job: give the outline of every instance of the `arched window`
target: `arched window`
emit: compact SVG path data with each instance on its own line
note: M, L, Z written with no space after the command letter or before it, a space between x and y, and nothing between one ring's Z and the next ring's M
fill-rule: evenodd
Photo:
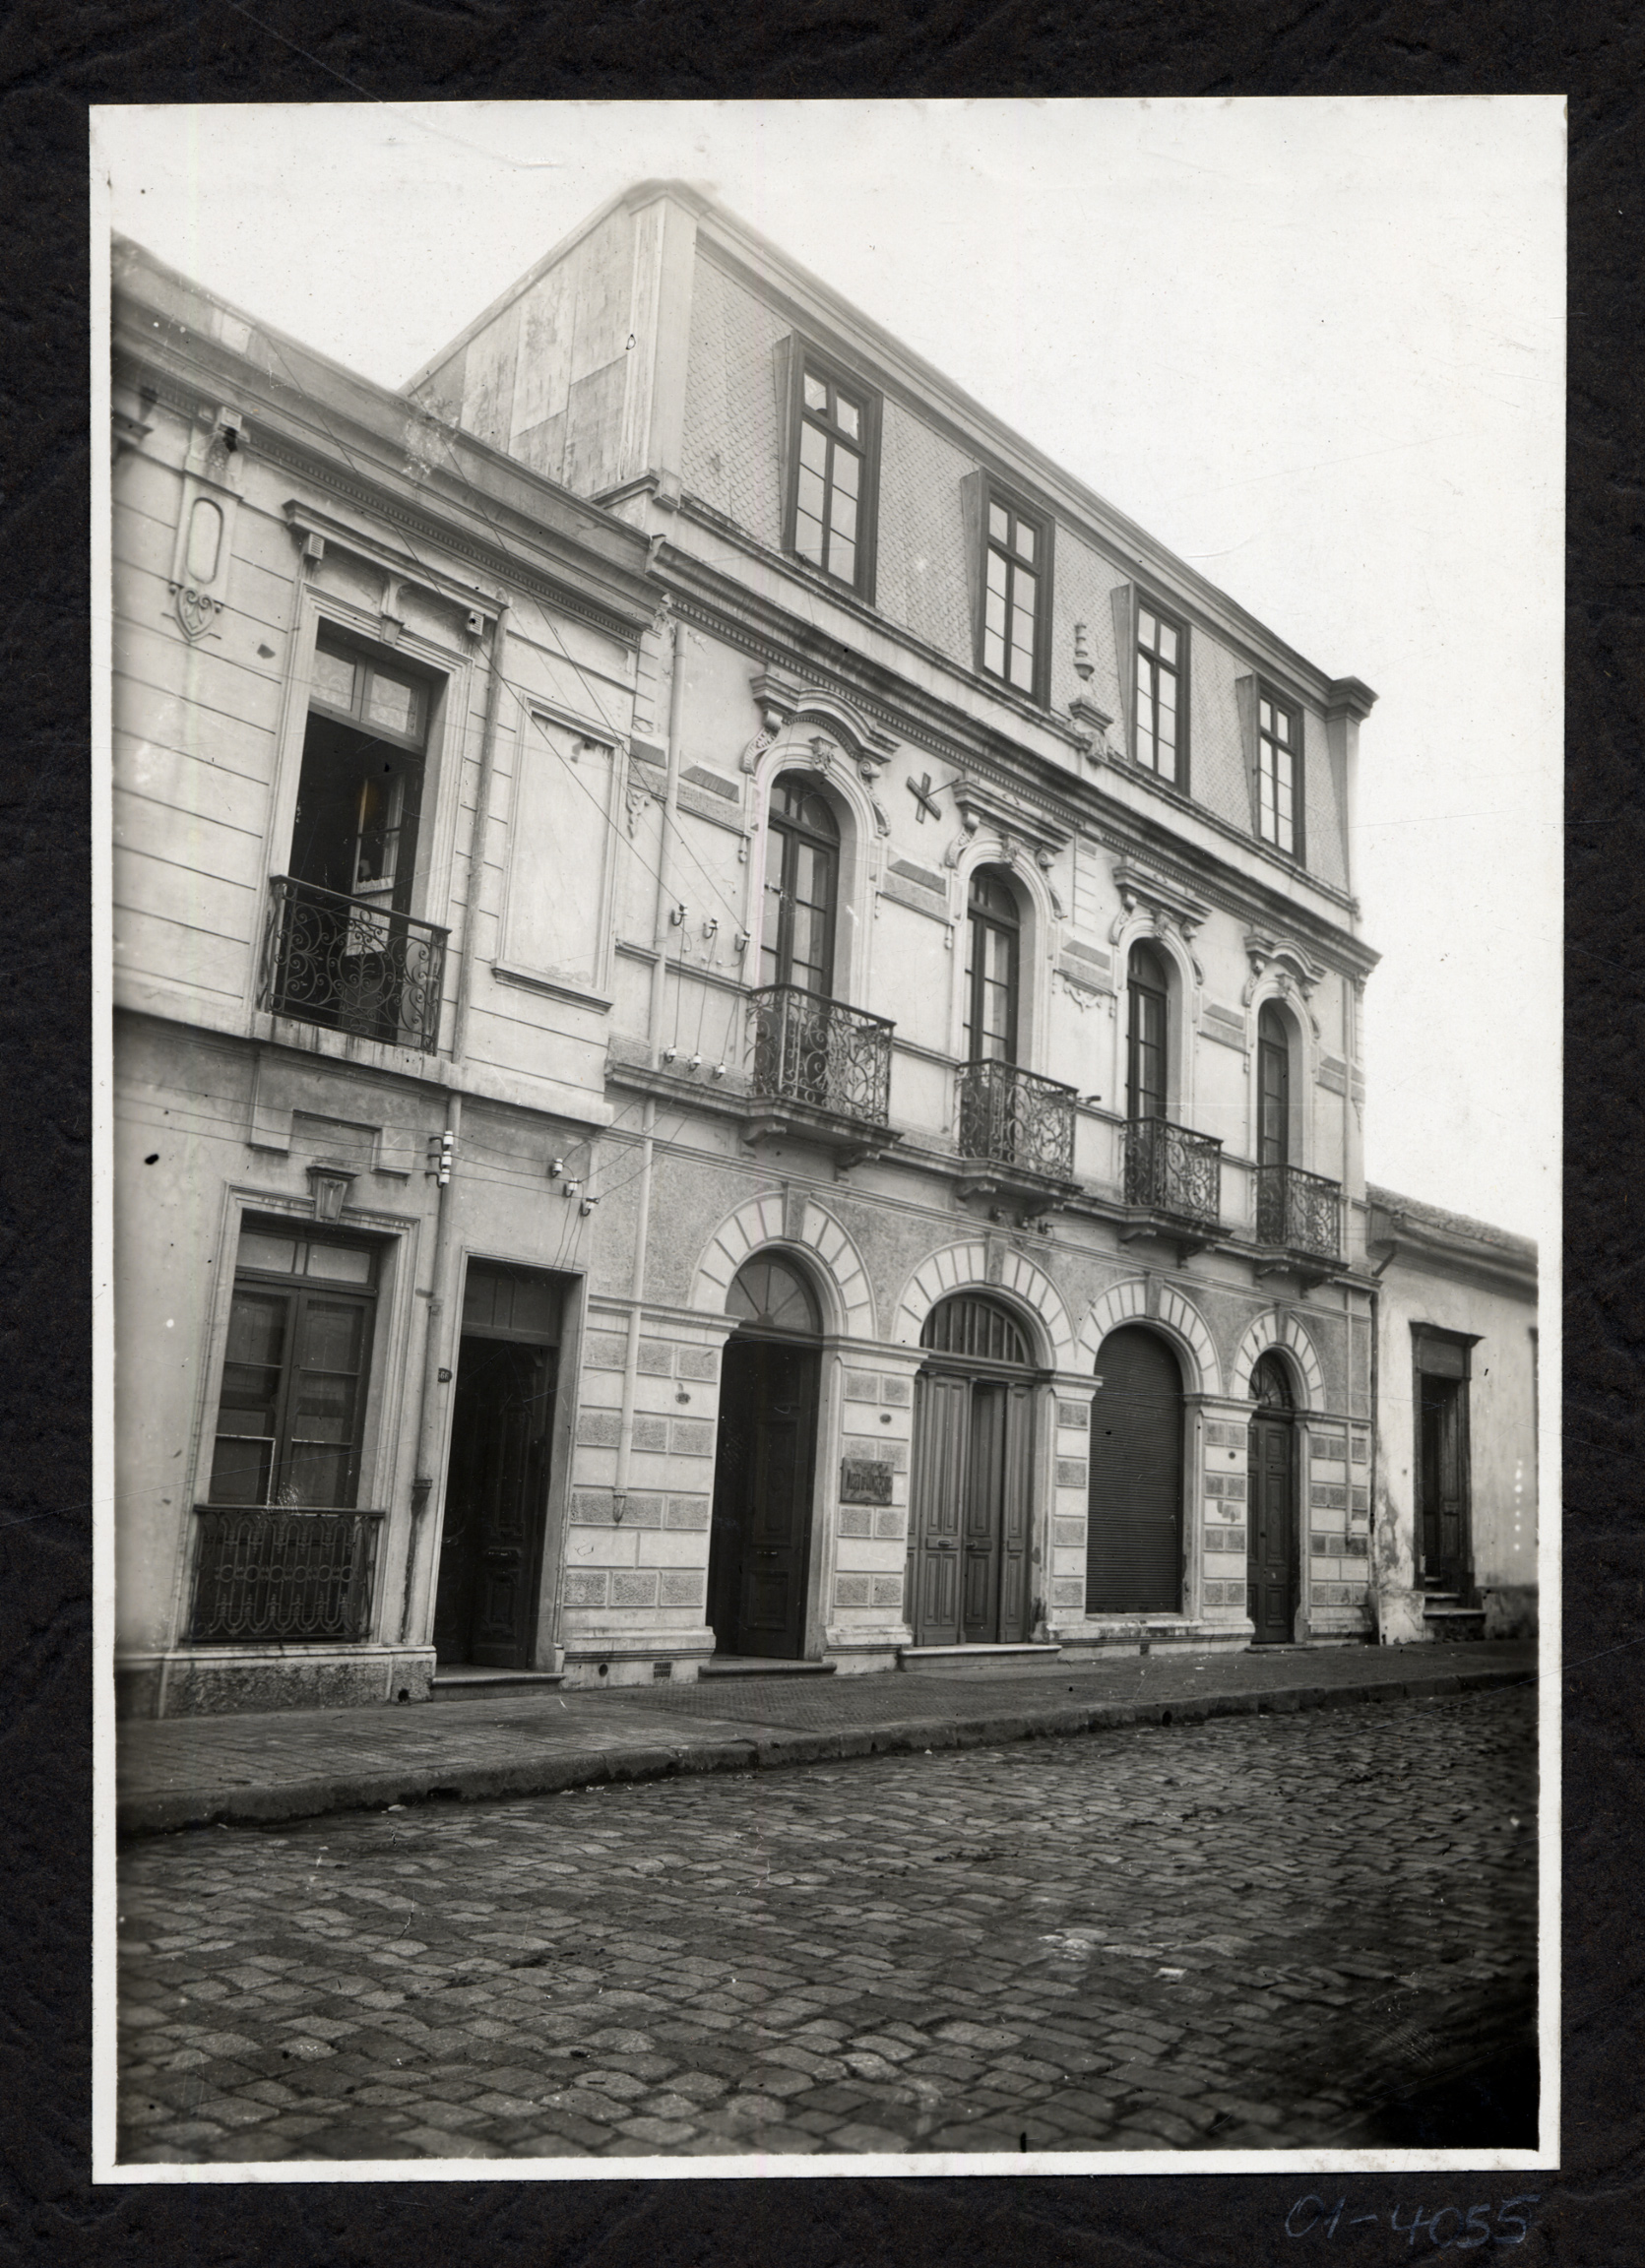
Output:
M1131 948L1128 963L1128 1011L1126 1096L1127 1116L1131 1121L1168 1116L1168 1085L1167 1064L1169 986L1163 959L1152 946L1140 942Z
M966 981L966 1046L969 1061L1017 1061L1020 937L1021 919L1015 894L997 870L983 867L975 874L970 889Z
M804 775L783 774L772 786L762 939L762 984L791 984L827 998L833 991L835 926L841 831L827 800Z
M1252 1368L1249 1391L1251 1400L1262 1409L1275 1415L1289 1415L1295 1407L1295 1400L1284 1363L1280 1356L1270 1351L1261 1355Z
M1260 1166L1282 1166L1288 1163L1290 1142L1290 1046L1286 1021L1278 1008L1271 1001L1260 1010L1258 1025L1258 1095L1257 1161Z
M767 1252L750 1259L737 1273L727 1295L727 1313L759 1329L815 1335L820 1332L820 1317L815 1296L799 1271L784 1258Z

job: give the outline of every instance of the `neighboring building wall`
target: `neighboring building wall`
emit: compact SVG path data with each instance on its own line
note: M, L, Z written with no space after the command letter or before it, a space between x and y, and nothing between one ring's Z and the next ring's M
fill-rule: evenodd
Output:
M1460 1606L1478 1612L1485 1636L1518 1636L1535 1631L1537 1617L1538 1488L1536 1247L1530 1241L1374 1187L1369 1190L1371 1256L1381 1265L1378 1303L1378 1474L1375 1552L1377 1624L1384 1643L1443 1636L1446 1625L1424 1610L1424 1577L1432 1589L1438 1577L1423 1567L1420 1529L1418 1340L1424 1331L1449 1335L1466 1358L1466 1531Z

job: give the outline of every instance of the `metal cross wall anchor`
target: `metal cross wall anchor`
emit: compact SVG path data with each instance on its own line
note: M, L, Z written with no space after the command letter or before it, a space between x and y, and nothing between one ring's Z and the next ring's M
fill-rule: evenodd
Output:
M923 824L927 814L934 818L941 818L940 809L933 796L930 776L928 770L922 780L917 783L911 778L905 784L917 802L917 823Z

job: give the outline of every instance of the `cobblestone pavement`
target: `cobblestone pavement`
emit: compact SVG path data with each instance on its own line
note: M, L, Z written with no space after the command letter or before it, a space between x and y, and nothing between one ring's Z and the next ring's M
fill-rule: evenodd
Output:
M1259 2148L1333 2142L1393 2097L1522 2040L1532 2004L1535 1940L1534 1701L1526 1687L1297 1716L1140 1728L1044 1742L326 1818L305 1826L198 1828L130 1845L121 1858L121 2162Z

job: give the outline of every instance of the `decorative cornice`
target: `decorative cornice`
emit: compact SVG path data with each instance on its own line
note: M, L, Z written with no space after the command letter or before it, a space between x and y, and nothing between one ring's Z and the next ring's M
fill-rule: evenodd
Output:
M430 510L417 510L384 482L380 486L370 478L370 467L342 471L331 453L282 432L266 421L268 413L255 408L247 412L245 447L252 457L310 480L330 496L369 514L453 557L465 559L512 588L584 621L626 646L635 646L653 618L650 609L642 613L638 600L631 616L604 605L542 566L524 561L502 544L459 529ZM123 356L144 372L148 396L192 421L202 408L221 401L221 387L207 373L198 385L124 348ZM453 501L452 517L473 515L475 505ZM520 530L520 540L532 541L529 532Z
M1281 990L1289 992L1295 984L1306 1002L1326 972L1301 943L1292 936L1267 933L1253 929L1245 935L1244 945L1252 973L1241 993L1241 1004L1248 1008L1260 981L1269 970L1276 970Z

